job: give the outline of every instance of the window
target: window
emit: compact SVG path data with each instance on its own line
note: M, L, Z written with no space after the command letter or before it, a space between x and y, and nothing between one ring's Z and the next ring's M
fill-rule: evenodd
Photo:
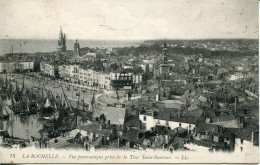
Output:
M143 120L146 121L146 116L144 116Z
M179 123L180 128L181 127L181 123Z
M241 141L241 144L243 144L243 139L239 140Z

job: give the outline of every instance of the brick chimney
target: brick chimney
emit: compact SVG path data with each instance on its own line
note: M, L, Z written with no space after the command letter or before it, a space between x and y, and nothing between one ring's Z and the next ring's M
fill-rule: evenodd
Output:
M107 121L109 128L111 124L110 125L110 120Z

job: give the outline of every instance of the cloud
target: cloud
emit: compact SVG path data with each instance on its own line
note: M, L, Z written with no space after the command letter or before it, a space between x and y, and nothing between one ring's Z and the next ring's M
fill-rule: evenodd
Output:
M101 0L79 0L75 1L69 0L11 0L0 3L0 37L4 38L7 34L11 38L47 38L57 39L60 24L69 38L90 39L140 39L167 38L185 39L202 38L257 38L259 33L255 33L258 29L258 2L255 0L230 0L226 1L212 0L188 0L184 1L174 0L141 0L143 1L133 0L129 1L125 0L113 0L109 1Z

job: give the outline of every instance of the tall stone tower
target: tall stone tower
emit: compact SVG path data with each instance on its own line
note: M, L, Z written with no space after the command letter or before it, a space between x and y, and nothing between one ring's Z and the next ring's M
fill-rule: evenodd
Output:
M166 80L169 74L169 69L170 67L168 63L167 52L167 45L165 42L163 49L162 54L163 52L163 64L160 65L160 68L159 73L163 80Z
M80 46L77 39L76 40L74 44L74 54L78 56L80 52Z
M66 36L64 32L63 34L61 27L60 28L60 32L58 42L57 51L60 52L66 52Z

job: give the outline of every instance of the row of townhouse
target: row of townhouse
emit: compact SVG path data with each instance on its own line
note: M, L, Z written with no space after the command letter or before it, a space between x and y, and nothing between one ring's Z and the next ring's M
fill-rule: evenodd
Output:
M98 72L92 69L84 69L79 67L81 66L77 65L62 65L58 67L60 77L61 77L66 80L69 80L76 83L80 83L84 85L94 86L98 86L101 88L107 89L111 89L110 82L110 77L109 73Z
M19 71L17 72L28 71L33 71L34 69L34 62L29 62L31 61L25 62L26 61L22 62L0 62L0 73L6 73L15 72Z
M57 65L47 63L43 62L41 62L40 65L40 71L44 74L52 77L56 77L58 74L58 70Z
M44 74L55 77L59 76L65 80L68 80L75 83L81 83L82 85L95 86L105 89L115 89L119 88L130 89L135 86L139 87L142 81L142 75L140 74L134 74L130 72L126 73L122 72L110 72L112 73L104 72L98 72L93 69L84 69L82 68L78 65L62 65L58 66L58 65L41 62L41 70Z

